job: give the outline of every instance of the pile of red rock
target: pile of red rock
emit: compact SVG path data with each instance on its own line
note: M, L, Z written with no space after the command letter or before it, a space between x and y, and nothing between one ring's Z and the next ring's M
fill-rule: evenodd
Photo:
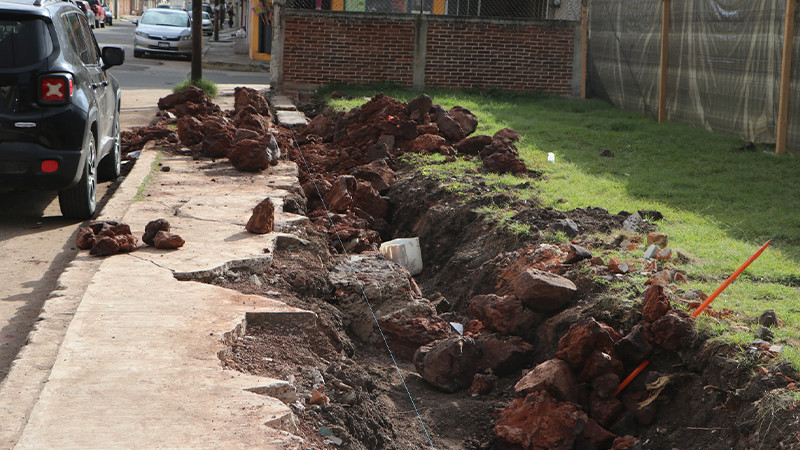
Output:
M388 199L384 196L395 180L394 166L397 157L408 152L428 154L439 153L453 159L457 156L481 158L487 170L492 172L521 174L527 172L526 166L518 157L518 152L514 144L521 136L511 129L504 129L492 136L469 136L477 129L478 119L468 110L458 106L448 110L434 104L428 95L422 95L406 104L386 96L379 94L364 105L332 118L322 115L314 117L298 138L299 149L294 147L291 137L283 136L282 141L289 157L300 166L300 180L308 200L309 215L318 229L331 235L331 245L341 250L359 252L373 248L380 243L381 233L387 230ZM327 217L323 204L328 207L333 217Z
M112 221L100 221L91 223L87 226L79 228L75 243L79 249L90 250L90 254L96 256L109 256L114 254L131 252L137 249L137 239L132 233L128 224ZM180 236L169 233L170 225L164 218L149 222L141 239L148 245L161 249L176 249L182 247L185 242Z

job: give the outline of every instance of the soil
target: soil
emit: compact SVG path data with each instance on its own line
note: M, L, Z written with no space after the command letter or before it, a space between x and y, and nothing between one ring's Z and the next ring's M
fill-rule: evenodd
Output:
M476 200L466 201L389 155L396 180L382 196L388 199L386 219L353 221L372 228L355 251L364 258L343 255L319 221L287 231L309 243L275 250L271 267L257 274L230 271L210 282L247 293L278 295L287 304L315 312L319 319L312 330L249 325L245 336L232 346L224 365L229 369L291 381L301 399L289 405L299 420L297 434L304 438L303 448L394 449L424 448L453 449L493 449L548 448L514 443L496 433L498 413L517 397L513 386L529 371L561 350L559 341L573 325L590 316L626 336L642 319L643 276L650 282L665 272L674 278L681 260L650 262L631 257L624 262L632 269L613 271L606 255L601 262L564 263L570 243L552 244L543 241L543 232L557 230L569 218L579 229L571 244L625 257L627 250L644 246L642 236L618 231L630 213L613 214L598 207L563 211L540 207L535 199L517 203L502 193L489 192L479 174L469 174L461 182L474 186ZM721 342L695 327L676 347L655 347L648 356L650 367L622 392L613 414L592 410L598 404L594 385L582 382L577 407L602 424L612 437L592 440L579 430L559 448L745 449L754 448L800 448L797 387L798 373L780 360L767 342L757 341L737 348ZM366 336L357 324L364 322L364 307L354 308L352 291L347 293L337 269L358 264L374 266L358 274L399 285L377 286L382 308L393 297L383 290L401 290L418 310L434 311L429 323L464 323L465 334L476 337L485 334L484 326L470 314L469 301L478 294L512 295L513 275L529 267L549 271L573 280L578 293L568 305L550 314L535 314L523 338L534 349L518 367L501 375L484 370L480 375L496 381L494 388L471 395L471 389L444 393L422 378L409 357L390 354L380 332ZM397 271L375 256L376 235L384 238L419 236L425 270L400 288L405 277L379 276L380 271ZM320 158L311 160L311 167L325 168L325 175L333 184L337 175L369 161L336 161L337 147L308 136L302 145ZM514 219L531 227L532 234L522 237L498 229L473 211L489 203L512 206L518 212ZM670 300L679 309L695 301L670 277ZM280 128L277 140L283 148L295 142L291 131ZM639 363L623 360L626 375ZM349 158L360 158L366 153L348 148ZM283 153L297 159L300 148ZM402 112L403 106L387 101L388 105Z

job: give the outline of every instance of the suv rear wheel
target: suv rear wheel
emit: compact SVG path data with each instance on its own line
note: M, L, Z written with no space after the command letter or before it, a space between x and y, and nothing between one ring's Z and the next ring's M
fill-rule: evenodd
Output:
M95 212L96 206L97 173L96 166L96 153L94 137L90 134L86 148L87 156L82 176L79 182L73 187L59 192L59 204L63 216L67 218L83 220L91 218Z

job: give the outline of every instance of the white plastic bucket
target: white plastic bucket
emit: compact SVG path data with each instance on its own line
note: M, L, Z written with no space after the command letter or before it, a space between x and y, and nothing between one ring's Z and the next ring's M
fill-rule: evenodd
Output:
M419 242L419 237L405 238L396 239L382 243L379 250L386 258L404 267L409 271L411 275L416 275L422 272L423 267Z

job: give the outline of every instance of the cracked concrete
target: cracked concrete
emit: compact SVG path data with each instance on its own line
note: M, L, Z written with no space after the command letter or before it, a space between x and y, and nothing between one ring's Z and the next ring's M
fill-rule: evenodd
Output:
M187 243L181 249L164 251L142 246L134 252L101 259L82 252L62 278L68 286L74 277L92 278L84 292L65 292L47 303L42 321L0 390L0 410L4 415L0 429L0 447L33 448L299 448L302 442L292 434L296 426L290 408L257 388L281 383L223 369L219 360L246 320L290 320L313 325L317 317L310 312L289 307L277 299L240 293L191 280L207 278L231 269L258 270L270 264L277 233L258 235L243 230L254 206L268 196L276 203L276 225L284 228L303 217L281 212L286 191L279 188L296 184L296 166L284 162L261 173L248 174L235 171L225 162L194 161L186 157L164 155L160 163L171 170L151 172L141 201L133 201L154 160L154 152L148 149L118 192L120 206L107 208L100 219L127 222L139 239L147 222L163 217L171 223L171 233L181 235Z

